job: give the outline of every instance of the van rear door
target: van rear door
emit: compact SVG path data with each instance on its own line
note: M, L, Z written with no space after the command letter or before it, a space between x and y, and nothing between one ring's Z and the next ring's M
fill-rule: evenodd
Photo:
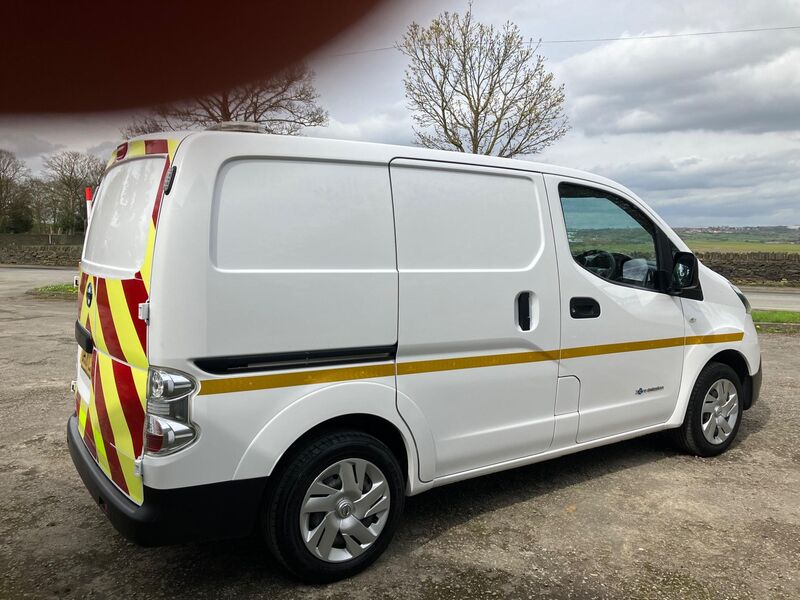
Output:
M119 147L113 156L103 180L90 221L82 257L79 290L79 312L76 334L80 346L76 398L79 431L89 451L103 471L119 489L138 505L143 502L143 487L137 461L142 455L147 371L147 324L139 316L140 306L149 300L150 268L163 186L177 142L165 140L137 140Z

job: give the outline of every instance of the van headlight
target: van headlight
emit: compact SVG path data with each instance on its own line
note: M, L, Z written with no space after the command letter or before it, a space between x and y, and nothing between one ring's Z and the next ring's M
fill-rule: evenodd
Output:
M751 306L748 300L742 291L736 286L729 282L733 290L739 298L743 304L746 310L746 313L749 314L751 313Z
M189 405L191 398L199 389L197 382L188 374L151 366L148 371L145 424L145 450L148 454L161 456L173 453L189 445L197 437L197 428L189 419Z

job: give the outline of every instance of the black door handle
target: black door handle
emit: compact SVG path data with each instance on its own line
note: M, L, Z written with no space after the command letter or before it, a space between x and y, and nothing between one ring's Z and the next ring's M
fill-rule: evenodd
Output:
M530 331L532 323L531 306L531 292L522 292L518 294L516 302L517 306L517 316L519 326L522 331Z
M601 312L600 305L595 299L587 297L575 297L570 300L570 316L575 319L596 318L600 316Z

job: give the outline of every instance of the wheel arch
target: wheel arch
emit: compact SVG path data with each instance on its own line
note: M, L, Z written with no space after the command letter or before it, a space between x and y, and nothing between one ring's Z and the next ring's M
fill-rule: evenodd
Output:
M357 431L369 434L386 444L400 465L406 482L408 481L409 452L401 432L394 424L382 417L366 413L352 413L331 418L316 425L304 433L283 452L272 470L273 474L278 472L287 462L311 440L326 433L348 430Z
M712 356L703 368L713 362L721 363L731 367L736 373L742 385L744 393L742 404L744 410L749 409L752 403L752 378L749 372L749 367L746 359L743 354L736 350L732 349L727 349L719 352Z
M416 445L411 431L397 412L394 388L382 384L367 382L351 382L325 387L295 401L266 423L251 442L238 463L232 479L243 479L270 476L285 457L310 438L322 431L347 428L361 431L373 435L385 443L395 455L401 464L408 487L414 487L414 474L418 472L418 459Z
M752 405L752 378L749 372L749 364L745 355L739 350L732 346L725 347L718 349L714 352L708 352L701 344L691 348L684 359L684 369L679 397L672 415L664 426L668 428L679 427L683 422L692 392L700 375L707 366L714 362L728 365L737 373L743 386L744 396L742 405L745 410Z

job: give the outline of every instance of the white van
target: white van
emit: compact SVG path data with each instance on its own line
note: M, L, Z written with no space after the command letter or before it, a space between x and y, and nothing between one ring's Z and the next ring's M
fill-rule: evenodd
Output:
M145 545L262 533L277 562L306 581L332 581L362 570L383 552L398 524L405 497L442 485L670 428L682 449L700 456L715 456L729 447L761 386L760 351L747 300L731 283L698 262L678 236L642 200L615 182L583 172L536 163L405 147L225 131L144 136L118 146L94 203L81 266L75 411L68 424L69 452L88 490L123 536Z

